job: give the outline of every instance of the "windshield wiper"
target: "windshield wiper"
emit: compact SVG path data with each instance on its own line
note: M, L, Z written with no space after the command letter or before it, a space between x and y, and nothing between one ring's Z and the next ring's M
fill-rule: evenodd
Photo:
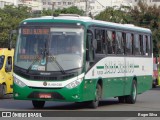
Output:
M63 68L56 59L56 57L54 56L50 56L53 63L54 61L59 68L62 73L62 74L66 74L65 70Z
M34 64L38 61L39 63L40 59L40 55L39 54L28 68L27 71L28 74Z
M32 67L37 61L40 62L40 55L42 55L43 60L47 58L46 57L48 54L47 50L45 49L47 48L43 49L41 47L41 54L38 54L38 55L32 63L27 70L27 74L31 69Z

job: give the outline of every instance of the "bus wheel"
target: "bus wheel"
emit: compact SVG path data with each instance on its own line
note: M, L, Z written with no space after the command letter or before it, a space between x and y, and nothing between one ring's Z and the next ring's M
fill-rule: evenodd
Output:
M125 96L120 96L118 97L119 103L124 103L125 101Z
M137 94L137 84L135 80L134 79L132 83L131 94L125 97L126 104L127 103L134 104L136 102Z
M6 86L2 84L0 86L0 99L4 98L4 96L6 93Z
M95 100L91 101L90 100L90 104L91 108L97 108L99 104L99 101L101 97L101 91L102 93L101 88L101 87L98 83L96 88L95 95Z
M32 100L32 105L33 103L34 108L40 109L44 107L45 103L45 101L40 101Z

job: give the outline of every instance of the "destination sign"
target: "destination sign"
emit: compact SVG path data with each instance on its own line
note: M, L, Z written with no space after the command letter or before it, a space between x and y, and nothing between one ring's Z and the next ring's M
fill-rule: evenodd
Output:
M49 34L49 29L45 28L23 28L22 30L22 34L25 35L32 35L30 34L34 35L32 34L38 35L45 34Z

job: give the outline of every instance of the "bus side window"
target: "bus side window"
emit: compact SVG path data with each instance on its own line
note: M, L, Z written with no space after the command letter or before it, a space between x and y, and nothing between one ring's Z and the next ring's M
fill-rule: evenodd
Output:
M143 46L143 36L141 35L139 35L140 45L140 54L143 55L144 55Z
M146 47L147 45L146 50L146 55L149 56L151 55L151 38L148 34L146 37Z
M103 30L97 30L96 28L95 33L95 38L97 41L97 46L96 53L100 54L104 54L105 53L104 50L105 34L105 31Z
M106 31L107 44L107 48L108 54L112 54L113 53L112 44L112 31Z
M124 53L123 48L123 40L122 33L120 32L116 32L116 43L117 41L116 50L116 54L123 54Z
M116 35L115 31L112 31L112 46L113 54L117 53L116 52L117 43L116 39Z
M134 34L131 34L131 38L132 50L132 55L134 55Z
M92 62L94 59L94 49L92 47L93 38L93 34L91 30L87 30L87 35L86 48L86 60Z
M143 55L147 56L146 55L146 41L147 43L146 39L146 35L143 35Z
M135 52L134 50L135 55L140 55L140 38L138 34L135 35L134 47L135 49L134 48Z
M126 54L128 55L132 55L132 43L131 34L129 33L127 33L126 42Z
M123 45L123 49L125 55L126 53L126 33L123 32L122 35Z

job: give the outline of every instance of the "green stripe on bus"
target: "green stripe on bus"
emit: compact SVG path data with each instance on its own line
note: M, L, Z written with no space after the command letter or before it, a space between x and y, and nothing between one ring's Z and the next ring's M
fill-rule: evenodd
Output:
M104 66L97 66L97 69L104 69Z

